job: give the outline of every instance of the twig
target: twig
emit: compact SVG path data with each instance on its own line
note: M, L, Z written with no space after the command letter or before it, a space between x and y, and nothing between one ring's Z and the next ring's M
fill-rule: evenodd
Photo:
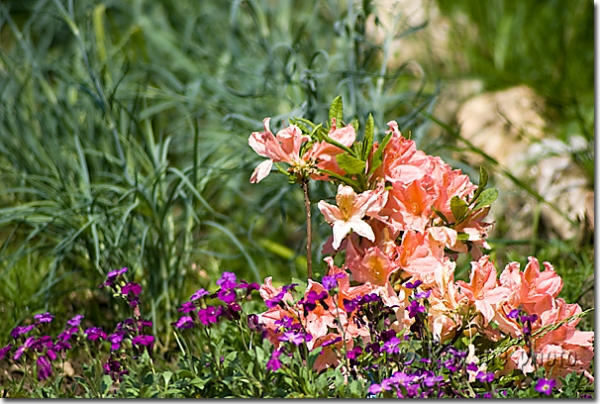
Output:
M301 184L304 192L304 200L307 219L307 267L308 279L312 279L312 246L311 248L312 240L311 212L310 203L308 188L308 180L303 180Z

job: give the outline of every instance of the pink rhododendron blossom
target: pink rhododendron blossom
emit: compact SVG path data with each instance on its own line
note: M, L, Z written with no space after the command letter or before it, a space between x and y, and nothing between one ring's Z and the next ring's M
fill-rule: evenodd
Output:
M358 195L350 186L340 185L336 197L337 206L321 201L318 204L319 209L324 216L327 222L333 226L333 248L337 250L340 246L342 240L352 231L356 232L359 235L373 241L375 236L370 226L363 219L365 215L374 216L378 214L382 206L387 199L387 194L384 190L374 191L367 191Z
M300 151L301 145L311 138L303 134L298 126L292 125L280 131L275 135L270 131L269 126L270 118L265 118L263 121L265 132L253 132L249 139L249 145L258 155L269 158L255 168L251 178L250 183L258 183L268 175L274 162L284 162L293 166L301 164Z

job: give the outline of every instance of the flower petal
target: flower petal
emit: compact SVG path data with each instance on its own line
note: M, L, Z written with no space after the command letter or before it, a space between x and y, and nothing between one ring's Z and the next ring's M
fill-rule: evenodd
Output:
M252 174L250 181L250 183L257 183L259 182L267 176L270 172L273 162L273 160L269 159L263 162L257 166Z

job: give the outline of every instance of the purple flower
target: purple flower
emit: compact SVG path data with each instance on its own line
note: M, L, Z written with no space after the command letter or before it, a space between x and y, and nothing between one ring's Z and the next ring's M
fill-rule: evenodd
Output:
M406 374L406 373L396 371L393 375L391 379L396 383L400 385L407 386L417 380L419 377L415 375Z
M25 351L25 350L30 348L34 345L35 341L35 337L30 337L28 338L27 338L23 345L18 348L13 358L16 361L20 358Z
M231 272L224 272L219 280L215 281L217 282L215 283L223 289L233 289L237 287L237 283L236 281L237 279L235 274Z
M431 375L432 376L427 376L423 381L424 384L428 387L433 387L435 384L440 382L444 380L444 378L443 376L439 376Z
M242 289L247 289L247 294L248 294L253 290L258 290L260 289L260 285L259 284L255 282L251 283L250 284L243 280L242 280L238 287Z
M291 331L289 331L284 333L280 338L279 336L279 341L290 342L297 346L298 346L303 342L305 341L305 336L302 335L302 334Z
M457 372L458 368L458 367L454 361L454 360L451 359L446 361L442 364L451 372Z
M279 359L278 359L282 352L281 350L275 349L272 354L272 355L270 359L267 363L266 368L271 371L277 371L280 367L281 369L281 363Z
M52 349L48 349L46 352L47 357L52 361L53 361L57 359L57 355L55 351Z
M410 318L414 318L416 317L418 313L424 313L426 309L415 300L413 300L410 305L405 309L409 311L409 316Z
M520 309L514 309L512 310L511 310L507 316L508 318L513 319L517 319L519 316Z
M552 394L553 389L556 385L556 381L552 379L539 379L537 383L536 382L535 390L548 396Z
M125 333L122 331L118 331L108 336L107 341L111 342L111 350L113 351L119 349L123 340Z
M335 344L341 341L342 339L341 337L337 337L333 339L325 342L320 346L324 347L328 347L327 346Z
M197 300L204 296L209 295L209 292L202 288L198 290L190 297L190 299L188 300L193 301Z
M33 343L31 347L39 352L43 351L45 347L46 348L50 348L53 346L52 337L47 335L45 335L40 337Z
M105 282L104 283L100 285L100 288L107 286L111 287L114 285L114 281L121 275L125 273L128 270L125 266L123 269L117 270L112 271L107 274L107 278Z
M399 345L401 341L396 337L392 337L389 341L385 342L383 346L383 349L389 354L399 353Z
M409 282L405 283L405 287L410 289L414 289L421 285L423 282L420 280L418 280L413 283L414 282Z
M488 393L484 393L482 397L483 398L492 398L492 396L490 392L486 392Z
M335 277L331 276L324 276L322 279L322 284L325 289L329 291L334 288L337 287L337 280Z
M172 325L179 329L189 329L194 327L194 322L191 316L183 316L176 321L177 322L172 323Z
M178 308L177 310L184 313L188 313L194 311L195 311L196 307L194 303L192 302L184 302L181 307L182 308Z
M363 352L363 350L361 346L358 345L354 347L354 348L347 352L347 357L352 360L357 359Z
M428 292L419 292L415 294L414 295L415 298L429 298L430 294L431 296L431 291L426 291Z
M384 390L380 384L373 384L369 387L368 392L371 394L377 394Z
M154 336L150 335L141 335L134 337L132 340L132 344L135 346L141 345L150 347L151 348L154 342Z
M392 388L393 381L390 379L383 379L381 383L381 387L383 390L390 391Z
M61 351L65 351L72 348L71 344L65 341L60 341L60 340L56 342L53 347L53 350L61 352Z
M142 291L142 287L138 283L130 282L129 282L121 288L121 293L124 295L129 295L130 293L134 296L138 296Z
M40 356L37 360L37 366L38 380L44 380L51 376L52 374L52 368L51 364L45 356Z
M217 322L223 311L222 307L215 308L214 306L209 306L203 309L199 309L198 314L199 320L205 325L209 325Z
M473 361L466 366L466 370L474 372L478 370L478 367Z
M229 304L234 302L236 300L237 296L235 289L225 289L221 288L217 293L218 298L225 303Z
M344 308L346 311L346 312L350 313L358 309L359 304L358 303L356 299L349 300L347 299L343 299L343 302Z
M71 319L67 321L67 324L73 327L76 327L80 325L81 321L84 317L83 315L79 314L77 314Z
M495 376L494 373L495 372L483 372L481 371L477 373L476 377L477 381L478 381L482 383L487 382L491 382L493 381Z
M28 326L18 326L13 329L10 334L14 339L16 339L20 336L25 334L32 330L35 326L34 325L30 325Z
M274 323L275 325L279 326L279 330L286 328L291 328L292 326L293 320L292 318L288 316L285 316L278 320L275 320Z
M99 327L91 327L93 328L88 328L85 332L89 340L93 341L99 339L99 338L103 339L107 339L107 334Z
M54 316L48 312L46 312L46 313L34 315L34 319L37 320L37 323L49 323L53 321Z
M0 349L0 359L1 361L12 348L13 345L11 344L8 345Z

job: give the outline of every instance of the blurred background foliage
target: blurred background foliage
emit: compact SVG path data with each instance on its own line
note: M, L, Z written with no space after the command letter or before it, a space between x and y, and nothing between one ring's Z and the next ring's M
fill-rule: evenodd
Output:
M392 40L428 30L427 24L412 26L400 23L405 16L399 9L381 42L375 40L366 32L369 21L378 26L384 13L374 1L164 0L5 0L0 3L0 278L0 317L9 325L0 329L0 341L5 340L11 328L36 312L48 310L66 314L87 312L91 323L111 322L112 299L97 288L108 271L127 266L129 279L144 284L147 315L155 321L155 332L168 328L175 306L227 270L253 282L272 276L279 282L305 277L305 221L300 187L287 184L281 176L271 175L258 186L249 184L250 172L262 160L246 145L250 132L262 129L261 119L270 115L273 131L294 115L322 122L327 116L327 106L337 94L343 95L346 120L357 118L362 125L372 112L380 138L389 120L397 120L403 132L417 141L419 147L476 177L478 169L456 155L457 144L448 133L457 127L443 127L443 136L429 136L431 129L442 124L431 117L443 81L478 76L489 90L524 83L534 87L552 106L558 134L566 139L574 124L593 140L593 2L521 2L506 0L487 2L438 2L437 6L450 20L457 11L469 17L451 31L449 53L438 58L422 43L423 57L416 60L392 53ZM534 251L554 262L565 277L568 301L580 298L581 281L593 273L593 247L569 240L558 245L550 239ZM320 216L314 214L316 274L321 275L325 269L319 249L331 232ZM334 195L332 184L311 184L313 201ZM590 167L589 155L580 162ZM510 257L525 262L525 256Z

